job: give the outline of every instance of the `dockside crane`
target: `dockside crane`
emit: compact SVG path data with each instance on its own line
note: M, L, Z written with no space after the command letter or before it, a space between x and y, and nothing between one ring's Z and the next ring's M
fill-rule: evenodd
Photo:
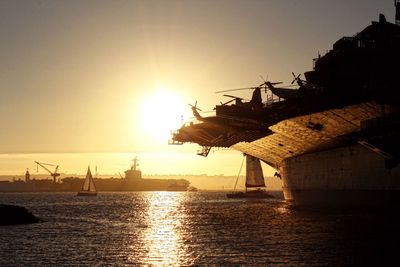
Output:
M53 183L56 183L56 179L59 175L60 177L60 173L57 172L58 170L59 165L57 165L46 163L42 163L35 161L34 161L37 165L37 172L38 170L38 166L40 166L48 172L50 173L50 174L53 178ZM54 172L50 171L46 166L50 166L55 167L55 168Z

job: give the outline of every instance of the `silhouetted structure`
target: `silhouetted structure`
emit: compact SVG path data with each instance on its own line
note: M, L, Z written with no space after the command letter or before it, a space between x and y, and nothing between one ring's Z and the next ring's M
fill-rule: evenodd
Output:
M40 166L48 172L49 172L49 173L53 178L53 183L56 183L57 181L57 177L61 176L60 175L60 173L58 173L58 167L60 166L56 165L47 163L42 163L35 161L35 162L37 165L37 167ZM55 170L53 172L49 170L46 166L56 167L55 168Z
M30 174L28 169L27 168L25 175L25 182L29 182L30 180Z
M200 144L206 153L200 153L205 156L212 147L229 147L262 160L277 170L277 174L283 178L285 198L299 204L319 203L366 204L392 203L394 199L400 200L400 100L398 76L398 64L400 60L400 25L387 22L385 16L381 14L378 22L374 22L352 37L344 37L335 42L332 50L314 60L314 68L304 74L305 80L293 73L294 79L298 86L298 90L273 86L277 84L266 81L253 89L256 94L262 89L266 92L271 92L275 96L269 99L259 108L250 102L245 105L216 105L216 116L203 118L198 122L185 124L172 135L173 143L180 144L187 142ZM395 1L398 21L399 13L399 1Z

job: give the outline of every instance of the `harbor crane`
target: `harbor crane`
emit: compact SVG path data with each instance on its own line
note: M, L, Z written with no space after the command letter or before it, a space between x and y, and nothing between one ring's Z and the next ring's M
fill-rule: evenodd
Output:
M56 183L56 179L59 175L60 177L60 173L57 172L58 170L59 165L57 165L46 163L42 163L35 161L35 162L37 165L37 172L38 170L38 166L40 166L48 172L50 173L50 174L53 178L53 183ZM50 171L46 166L50 166L55 167L55 168L54 172Z

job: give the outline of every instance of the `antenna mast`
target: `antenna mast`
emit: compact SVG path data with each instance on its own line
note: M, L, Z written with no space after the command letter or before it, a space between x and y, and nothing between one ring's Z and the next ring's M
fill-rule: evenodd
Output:
M400 25L400 0L394 0L395 8L396 8L395 23L398 25Z

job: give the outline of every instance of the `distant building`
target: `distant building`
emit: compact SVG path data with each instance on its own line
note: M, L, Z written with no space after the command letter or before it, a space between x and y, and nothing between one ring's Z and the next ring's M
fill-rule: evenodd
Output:
M27 168L25 175L25 182L29 182L30 180L30 174L28 169Z

